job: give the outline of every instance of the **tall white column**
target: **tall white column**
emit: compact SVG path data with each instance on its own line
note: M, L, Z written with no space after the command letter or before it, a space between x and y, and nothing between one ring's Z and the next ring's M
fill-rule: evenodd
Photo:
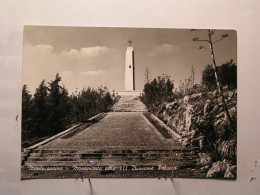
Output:
M135 75L134 58L134 52L133 47L127 47L126 54L125 71L125 90L135 90Z

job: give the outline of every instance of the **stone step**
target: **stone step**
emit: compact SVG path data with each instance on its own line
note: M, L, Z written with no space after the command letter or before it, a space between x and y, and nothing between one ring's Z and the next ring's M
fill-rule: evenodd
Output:
M75 158L100 158L119 157L137 157L135 158L142 157L156 157L160 158L164 157L181 158L190 158L194 157L194 155L187 153L112 153L114 154L110 153L31 153L30 156L30 158L36 158L43 157L47 158L56 157Z
M77 151L79 150L70 150L60 149L54 150L56 149L52 150L54 149L37 149L32 151L34 152L32 153L70 153L71 154L79 152Z
M53 156L55 157L50 157L46 156L48 157L30 157L26 160L29 162L38 161L79 161L98 160L129 160L133 161L138 160L160 160L174 160L179 161L188 160L192 160L195 158L193 157L187 157L165 156L95 156L90 156L72 157L59 157Z
M142 153L147 153L156 154L160 153L171 154L178 153L195 155L194 154L197 152L192 150L186 149L176 149L172 150L162 149L156 149L152 150L152 149L147 150L143 149L139 150L131 149L99 149L101 150L95 149L77 150L58 149L36 149L32 151L34 152L32 153L54 153L73 154L88 154L86 153L95 154L102 153L116 154L116 153L120 154L120 153L124 154L128 154L137 153L137 154Z
M146 110L141 110L131 109L125 108L127 109L123 109L119 108L121 109L115 109L111 111L116 112L143 112Z
M80 157L81 155L81 153L43 153L37 152L39 153L32 153L31 152L30 157Z
M171 161L167 160L163 160L159 159L161 160L156 160L147 162L147 160L132 161L132 160L127 161L125 160L102 160L84 161L36 161L30 162L26 161L25 164L25 166L75 166L73 165L80 166L120 166L129 165L142 166L146 165L153 166L163 165L172 166L183 166L192 165L196 164L196 161L191 161L193 160L187 161L181 161L173 160Z
M73 165L82 166L90 166L94 164L96 166L107 166L111 165L115 166L132 165L140 166L145 165L157 166L158 164L164 165L181 166L192 165L196 164L196 151L190 150L188 149L184 150L178 149L174 150L164 149L155 149L151 150L139 149L119 149L89 149L82 151L74 149L75 150L61 149L36 149L32 151L24 164L26 166L75 166Z
M139 97L133 96L122 96L116 104L112 107L112 111L117 112L143 112L147 110L145 105L140 101Z
M78 161L81 159L78 157L29 157L27 160L27 162L31 162L42 161Z

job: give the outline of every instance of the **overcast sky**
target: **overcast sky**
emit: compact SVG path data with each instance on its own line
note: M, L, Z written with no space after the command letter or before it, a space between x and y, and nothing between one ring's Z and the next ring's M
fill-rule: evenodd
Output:
M185 80L190 76L192 64L196 68L195 83L201 83L201 72L207 64L211 64L210 49L198 50L199 46L202 45L208 46L203 42L192 42L193 37L207 38L207 31L202 31L192 32L187 29L158 29L136 28L105 28L83 27L54 27L32 26L24 26L24 32L23 65L23 84L27 84L30 92L34 93L39 84L44 79L48 82L55 79L56 73L59 73L62 79L61 84L68 89L70 93L76 90L77 86L80 90L84 87L92 87L96 88L102 85L107 86L110 91L124 89L124 78L125 52L128 45L127 41L131 38L133 47L135 52L136 89L142 90L144 85L145 66L149 68L152 79L163 74L168 74L175 82L175 88L178 87L180 80ZM217 65L220 65L232 59L237 63L237 41L236 32L231 30L217 30L213 37L216 41L223 33L229 34L229 37L214 45Z

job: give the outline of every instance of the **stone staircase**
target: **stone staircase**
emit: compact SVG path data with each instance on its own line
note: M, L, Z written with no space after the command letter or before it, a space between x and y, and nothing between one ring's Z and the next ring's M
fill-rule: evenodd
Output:
M112 111L117 112L142 112L146 111L146 106L140 101L139 96L128 96L124 95L126 96L121 96L121 97L117 103L112 107Z
M120 167L125 166L130 167L134 165L137 167L147 166L148 167L168 166L180 170L180 175L183 172L180 167L191 167L197 164L197 150L184 149L171 145L159 145L151 144L148 148L146 144L141 145L131 144L119 146L118 144L112 145L107 144L85 145L72 138L67 138L71 140L67 147L62 146L63 141L54 135L55 140L46 141L25 149L22 153L22 178L56 178L73 177L79 173L72 168L75 167L102 167L102 170L109 166ZM104 125L108 126L112 124L117 125L112 128L122 132L122 125L118 125L124 120L125 121L134 116L136 117L129 124L129 128L133 128L132 123L135 123L138 118L134 115L142 115L142 113L126 113L129 112L146 112L146 107L140 100L138 96L121 96L118 102L113 107L113 112L126 112L124 113L112 113L112 115L127 115L132 116L126 118L122 117L117 121L111 122L111 116L109 119L109 125L103 120ZM115 177L155 177L155 175L165 176L165 171L160 172L158 169L157 172L143 172L134 176L136 172L131 172L127 173L123 171L114 173ZM32 171L28 169L32 168L40 169L43 167L50 168L54 167L64 168L62 172L56 171ZM109 174L108 172L98 171L89 171L87 177L106 177L101 174ZM86 130L89 133L88 136L93 134L98 137L106 127L100 125L99 131L93 127L92 134ZM139 123L138 132L143 129ZM55 147L55 144L51 144L56 140L58 147ZM73 144L80 146L77 147L68 147ZM104 139L100 139L100 143L104 143ZM144 133L139 135L144 138ZM179 174L175 172L176 176L177 178ZM66 133L59 136L66 136ZM119 135L117 139L121 139ZM142 174L150 174L149 176ZM83 139L84 143L87 140ZM107 136L105 133L103 136ZM155 140L153 143L157 143ZM168 177L172 177L170 174Z
M89 149L84 151L72 150L56 150L40 149L36 149L30 152L29 151L26 161L24 161L24 166L37 166L41 167L48 166L94 166L106 166L110 165L117 166L129 166L133 165L138 166L146 166L144 165L153 166L164 165L177 167L180 166L187 166L196 164L196 152L191 150L180 150L158 149L154 150L126 149L117 149L95 150L91 150Z

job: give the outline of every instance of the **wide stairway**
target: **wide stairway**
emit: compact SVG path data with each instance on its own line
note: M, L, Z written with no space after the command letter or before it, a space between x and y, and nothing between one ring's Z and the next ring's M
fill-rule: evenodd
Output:
M56 174L56 177L65 177L72 178L73 167L77 166L82 167L102 167L115 166L135 166L139 167L144 166L150 167L152 166L157 167L167 165L179 169L179 167L190 167L196 164L197 160L197 152L192 150L184 150L180 149L180 145L175 138L167 139L161 135L158 131L143 114L146 109L145 105L141 102L138 96L122 96L119 100L113 107L113 112L108 113L103 119L87 128L79 130L72 131L49 142L39 146L31 148L27 148L22 154L22 178L52 178L51 174ZM46 173L39 171L28 171L28 167L66 167L65 169L71 171L57 172L59 171ZM117 177L127 177L126 172L120 172L112 173ZM90 177L103 177L101 172L97 172L96 174ZM154 177L154 172L151 172L148 177ZM128 176L132 177L135 172L130 172ZM136 175L135 177L147 177L143 175ZM162 176L166 173L162 171Z
M122 150L117 149L95 150L86 150L82 151L76 150L62 150L34 149L29 155L24 163L25 166L94 166L106 166L110 165L117 166L128 166L132 165L139 166L143 166L147 165L152 166L164 165L177 167L182 166L194 165L196 163L196 159L194 157L195 152L191 150L169 150L165 149L149 150L132 149Z
M141 112L146 111L146 107L145 106L140 100L138 96L134 96L126 95L127 96L122 96L117 103L113 106L112 110L115 112Z

